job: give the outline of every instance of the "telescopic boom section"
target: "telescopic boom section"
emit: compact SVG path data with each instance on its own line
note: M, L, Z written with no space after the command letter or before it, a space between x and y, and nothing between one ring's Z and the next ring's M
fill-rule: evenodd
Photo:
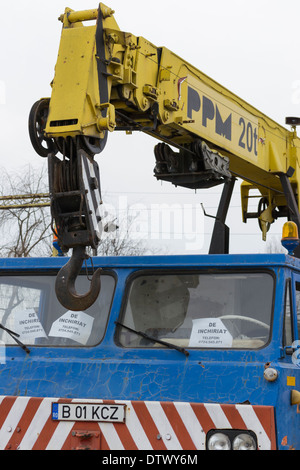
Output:
M87 160L90 166L94 166L94 155L103 151L109 133L117 130L129 132L142 131L161 141L155 148L155 177L173 184L194 189L210 187L240 178L244 181L242 185L242 210L244 223L249 218L258 218L264 239L271 224L280 216L294 220L300 228L299 211L299 140L296 134L297 119L289 117L290 131L278 124L165 47L157 47L146 39L120 30L114 18L112 9L101 3L97 9L76 12L68 8L59 18L63 24L58 56L50 99L42 100L43 106L36 105L30 124L32 142L37 152L44 156L51 154L53 214L62 246L67 249L76 246L80 237L73 235L74 218L62 214L72 212L72 197L63 201L62 193L57 204L57 177L56 170L59 166L60 180L74 180L74 175L69 175L66 167L76 167L79 172L70 187L60 186L59 193L77 190L81 182L83 161ZM247 210L251 190L255 190L260 196L257 212L251 213ZM93 211L83 195L81 202L81 230L90 217L82 212L83 205ZM94 193L89 182L92 178L95 187L95 178L88 176L85 190L92 197ZM100 236L94 233L88 246L96 247ZM95 230L95 224L91 221L87 230ZM63 169L60 161L69 162ZM100 218L99 214L94 213L94 221ZM61 158L53 156L59 152L63 154ZM101 184L97 179L97 192Z

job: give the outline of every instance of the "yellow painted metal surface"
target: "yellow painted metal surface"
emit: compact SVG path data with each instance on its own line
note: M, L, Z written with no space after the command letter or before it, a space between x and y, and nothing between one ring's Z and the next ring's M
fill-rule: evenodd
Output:
M290 180L297 198L299 191L299 140L295 133L278 124L172 52L165 48L158 48L146 39L120 30L109 7L100 4L99 9L77 12L67 9L60 18L63 24L61 40L53 85L46 135L54 138L81 135L102 138L105 131L112 131L123 122L122 115L126 115L128 121L159 140L180 145L190 143L198 139L204 140L208 145L230 159L230 170L233 176L242 178L245 182L242 188L242 202L243 214L247 212L248 200L251 190L257 189L270 201L270 206L261 219L265 225L272 220L272 209L285 203L278 172L286 173L290 166L296 170ZM104 58L99 58L96 42L98 21L101 21L104 44ZM101 80L106 80L109 102L101 102L99 92ZM105 61L106 74L101 76L98 69L99 60ZM157 127L152 130L154 109L157 114ZM96 20L96 24L84 23L89 20Z

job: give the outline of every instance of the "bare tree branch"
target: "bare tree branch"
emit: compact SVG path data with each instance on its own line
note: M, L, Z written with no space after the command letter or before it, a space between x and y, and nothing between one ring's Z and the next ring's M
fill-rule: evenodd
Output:
M47 168L43 167L40 171L29 165L14 173L8 173L5 169L1 169L0 186L0 197L24 195L24 198L18 198L17 208L12 208L13 203L10 199L4 202L10 207L4 210L0 210L0 257L7 257L51 256L53 234L51 228L51 216L49 207L34 207L37 194L48 194L48 181ZM97 254L101 256L128 256L141 255L148 251L145 242L132 236L134 219L127 214L119 223L121 229L110 233L103 232Z
M0 230L2 243L0 243L0 256L9 257L51 256L52 248L51 216L49 207L34 207L37 201L35 194L47 194L48 190L47 171L44 167L40 170L36 170L29 165L14 173L9 173L3 168L1 172L0 185L0 196L24 196L24 198L18 198L17 208L10 208L15 203L11 200L6 202L10 207L0 211ZM27 206L24 207L18 207L23 204Z
M127 211L127 213L124 218L117 223L119 227L115 230L108 233L103 232L98 249L98 255L103 256L140 256L146 253L149 249L144 240L140 239L136 236L134 236L134 224L136 217L131 217Z

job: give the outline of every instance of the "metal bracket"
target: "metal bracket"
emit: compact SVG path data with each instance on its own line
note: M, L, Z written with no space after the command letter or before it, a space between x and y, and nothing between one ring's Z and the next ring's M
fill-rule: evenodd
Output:
M236 180L233 178L225 182L218 209L213 232L209 252L209 254L229 254L229 227L225 223Z
M100 431L78 430L73 430L71 436L71 450L100 450L101 436Z

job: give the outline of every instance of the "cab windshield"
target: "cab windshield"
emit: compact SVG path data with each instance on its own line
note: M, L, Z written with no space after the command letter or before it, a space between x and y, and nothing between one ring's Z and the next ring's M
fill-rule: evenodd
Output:
M0 325L18 335L18 339L24 344L33 346L92 346L97 344L103 339L112 301L115 285L115 277L108 275L101 275L101 290L97 300L87 311L75 312L65 309L57 300L55 292L55 284L56 276L41 275L37 276L6 276L0 277ZM76 289L79 293L85 293L90 287L87 277L83 275L77 278ZM0 327L0 343L8 345L16 345L15 339Z
M123 316L120 320L119 335L119 342L123 347L132 348L163 348L162 344L153 340L165 341L184 348L202 348L257 349L263 347L269 341L271 326L273 303L274 280L272 275L266 272L244 273L245 272L227 273L212 274L195 273L191 274L180 273L171 275L165 273L147 274L141 275L132 280L128 293L128 297ZM142 337L129 329L142 332L152 338Z

